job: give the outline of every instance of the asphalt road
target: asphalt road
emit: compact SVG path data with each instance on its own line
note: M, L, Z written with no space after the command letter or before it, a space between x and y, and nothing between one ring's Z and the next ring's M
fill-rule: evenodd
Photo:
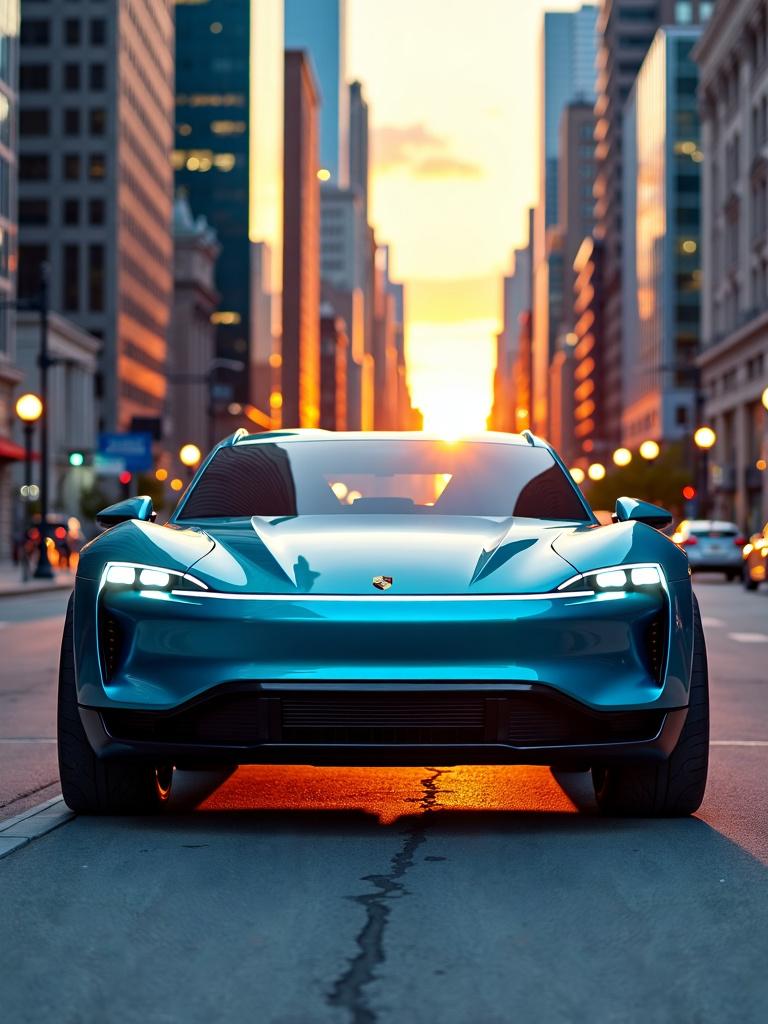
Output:
M4 1021L137 1022L259 1021L277 1024L435 1022L761 1022L768 1019L768 589L753 595L715 580L697 584L708 639L713 697L712 768L705 804L697 818L679 821L618 821L596 817L584 776L554 778L539 768L366 769L243 768L192 813L160 819L76 819L0 862L0 1015ZM57 595L0 603L0 781L5 802L25 787L54 782L53 733L53 675L64 600ZM25 743L35 748L29 763L9 785L7 768L24 755Z

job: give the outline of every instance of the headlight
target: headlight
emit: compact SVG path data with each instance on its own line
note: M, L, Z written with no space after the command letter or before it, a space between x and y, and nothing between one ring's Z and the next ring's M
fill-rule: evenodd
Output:
M207 590L206 585L190 574L179 571L132 563L113 563L105 565L101 580L101 588L152 592L178 590Z
M575 576L560 585L557 591L598 593L615 592L647 592L655 590L661 591L665 585L664 577L660 566L656 564L636 564L623 566L608 567Z

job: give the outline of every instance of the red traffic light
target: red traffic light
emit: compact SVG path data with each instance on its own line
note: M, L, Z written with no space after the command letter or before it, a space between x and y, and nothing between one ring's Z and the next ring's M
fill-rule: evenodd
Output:
M697 493L695 487L690 485L686 485L682 490L683 497L687 500L693 500L696 496Z
M127 485L131 482L132 478L132 473L126 470L119 473L119 482L123 485Z

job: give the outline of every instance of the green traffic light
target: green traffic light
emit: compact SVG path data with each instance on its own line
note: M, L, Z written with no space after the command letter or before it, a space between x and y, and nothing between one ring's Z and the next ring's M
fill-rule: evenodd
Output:
M74 451L69 454L69 464L74 467L79 467L83 465L85 461L85 457L83 453L78 451Z

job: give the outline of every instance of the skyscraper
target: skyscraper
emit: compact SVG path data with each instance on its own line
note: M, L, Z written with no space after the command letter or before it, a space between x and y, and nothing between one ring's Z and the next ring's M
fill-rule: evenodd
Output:
M318 157L318 116L319 98L309 55L303 51L285 51L284 201L283 289L284 293L282 371L282 424L288 427L318 427L320 420L320 191L317 177Z
M595 234L603 243L605 333L603 338L604 428L608 446L620 443L622 427L622 240L623 236L622 195L623 108L627 97L658 27L667 24L690 24L707 21L714 7L712 0L664 0L650 4L645 0L602 0L598 22L597 96L595 104L596 179L595 184Z
M358 80L349 86L350 102L350 186L359 191L362 197L364 222L368 223L369 167L369 109L363 94L363 86Z
M320 167L329 172L331 182L344 188L349 182L349 93L346 81L346 0L285 0L285 49L308 51L317 79L321 105L320 122Z
M554 353L563 313L563 248L561 235L555 231L560 223L558 165L561 119L567 105L575 101L592 101L594 97L594 76L596 6L586 5L573 12L548 12L544 15L540 61L540 101L539 198L534 221L533 280L534 308L532 354L532 422L538 431L546 433L548 429L548 397L549 365Z
M11 126L16 122L18 67L19 0L0 5L0 97L0 174L7 185L0 194L0 302L13 301L15 290L12 258L16 248L16 218L15 207L17 159ZM0 410L4 410L0 418L0 561L10 556L12 526L11 475L11 463L24 455L10 440L12 393L22 376L15 367L15 344L10 330L11 312L7 307L0 314Z
M102 427L129 430L134 417L162 417L166 394L166 354L173 285L173 244L171 230L173 183L169 158L173 135L173 73L174 25L172 0L110 0L85 7L79 0L59 0L54 4L31 0L24 4L20 78L19 292L25 296L38 293L40 263L50 263L50 304L103 341L99 382Z
M270 357L278 354L282 254L283 108L283 0L211 0L204 4L177 4L176 9L177 41L176 94L176 147L173 156L177 188L183 191L196 215L204 215L216 232L221 247L215 284L220 295L220 309L213 315L217 326L217 355L245 363L245 371L229 375L233 398L261 403L269 396Z
M623 445L636 448L645 440L689 442L696 427L696 358L698 354L700 307L700 173L701 157L697 100L698 74L690 54L701 29L676 27L659 30L645 58L626 103L623 130L623 215L624 235L623 260L623 364L632 371L623 374Z

